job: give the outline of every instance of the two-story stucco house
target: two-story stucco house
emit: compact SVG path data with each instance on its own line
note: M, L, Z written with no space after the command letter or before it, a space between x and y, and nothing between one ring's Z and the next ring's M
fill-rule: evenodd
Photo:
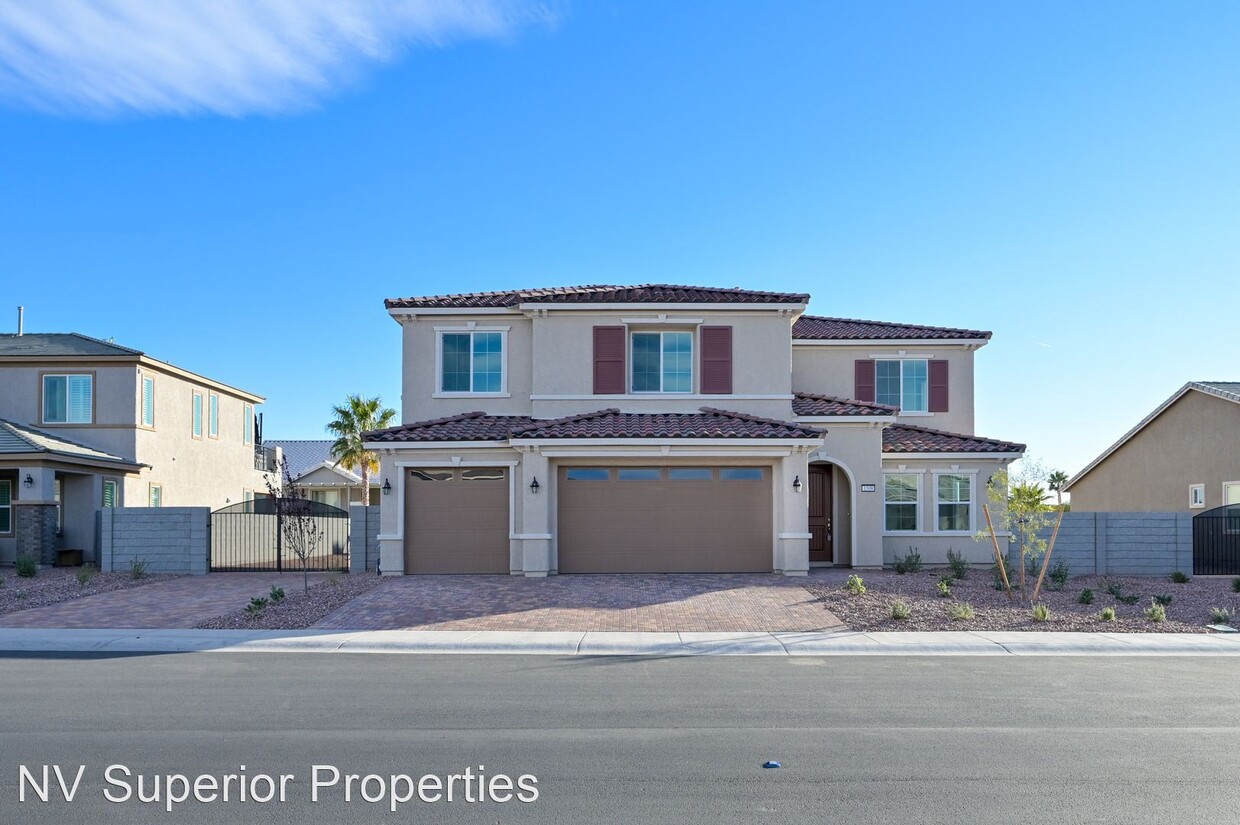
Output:
M18 555L33 555L45 563L55 562L57 549L78 549L89 562L96 550L96 512L100 507L197 505L217 508L265 489L265 471L272 468L273 456L262 448L254 411L264 398L150 357L137 350L74 333L0 334L0 562L12 563Z
M928 561L942 560L951 546L981 562L990 549L973 541L990 475L1022 454L1024 446L974 435L973 358L991 333L806 316L809 295L648 284L632 287L595 286L391 299L386 310L403 328L403 425L369 434L366 442L382 456L381 567L384 574L487 572L542 576L550 573L775 571L803 575L812 565L880 566L914 545Z

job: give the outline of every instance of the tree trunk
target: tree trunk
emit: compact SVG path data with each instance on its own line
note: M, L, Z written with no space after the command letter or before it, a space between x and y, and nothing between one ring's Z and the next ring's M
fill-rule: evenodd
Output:
M364 459L361 466L362 488L362 502L364 506L369 506L370 488L370 479L368 463Z
M303 569L303 580L304 592L308 594L308 557L303 557L302 561Z

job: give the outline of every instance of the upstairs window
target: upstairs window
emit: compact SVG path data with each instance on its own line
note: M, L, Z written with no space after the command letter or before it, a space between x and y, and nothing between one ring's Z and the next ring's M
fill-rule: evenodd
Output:
M93 424L93 374L52 375L43 375L43 423L54 424Z
M632 391L636 393L690 393L693 389L693 353L692 332L637 332L632 334Z
M904 359L900 360L879 360L875 362L875 402L897 407L906 412L927 412L929 408L929 372L927 359Z
M144 375L143 374L141 388L141 418L143 427L154 427L154 404L155 382L153 377Z
M254 414L252 405L246 402L243 406L243 425L242 429L243 435L243 443L246 445L252 445L254 437Z
M219 438L219 396L215 393L210 393L208 400L208 436L211 438Z
M444 332L441 338L440 391L444 393L503 393L505 388L504 375L504 333L494 331Z
M192 395L192 436L195 438L202 438L203 434L203 394L195 390Z

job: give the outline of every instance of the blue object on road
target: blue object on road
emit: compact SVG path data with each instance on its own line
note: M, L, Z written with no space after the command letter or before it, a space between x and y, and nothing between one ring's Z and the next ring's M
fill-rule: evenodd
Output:
M783 767L779 761L770 760L765 762L762 767L766 769L771 769Z

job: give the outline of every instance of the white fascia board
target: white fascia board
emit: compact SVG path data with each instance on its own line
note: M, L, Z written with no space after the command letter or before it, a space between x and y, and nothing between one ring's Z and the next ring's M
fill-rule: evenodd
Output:
M449 451L464 449L490 449L501 450L510 449L510 443L506 440L501 441L448 441L426 442L366 442L363 447L369 451L378 452L382 454L410 450L422 450L435 449Z
M689 448L665 451L657 447L646 446L626 449L610 448L594 448L590 449L554 448L540 449L538 454L551 459L587 459L620 458L663 459L680 458L707 459L783 458L796 454L795 449L759 449Z
M518 315L522 313L514 307L408 307L406 308L392 308L388 310L388 314L395 319L407 318L424 315L437 316L464 316L487 315Z
M531 302L518 305L521 311L550 311L611 312L619 311L628 312L728 312L735 311L758 312L788 312L803 313L808 304L800 303L626 303L600 302L546 303Z
M798 416L794 419L795 423L815 424L820 423L830 423L838 426L852 423L859 424L896 424L893 416L861 416L853 415L851 416Z
M793 338L792 343L794 347L810 347L833 346L857 347L861 346L872 347L899 347L918 346L959 349L977 349L989 343L989 339L809 339Z
M794 400L795 396L791 394L724 394L658 393L646 393L604 394L534 394L530 396L531 400L540 401L559 400L566 401L570 400L575 401L594 400L601 401L721 401L744 400L766 400L789 401Z
M726 439L692 438L555 438L536 439L532 438L515 439L511 442L514 447L525 445L540 447L579 447L585 450L595 446L619 446L632 445L638 447L649 447L654 446L675 448L683 446L737 447L743 448L774 445L781 447L806 447L822 443L821 437L797 439L754 438L750 439L732 438Z
M945 452L937 453L931 452L909 453L900 452L894 453L883 452L881 456L882 460L908 460L925 461L948 460L1013 460L1022 458L1024 454L1019 452L989 453L964 452L952 453Z

